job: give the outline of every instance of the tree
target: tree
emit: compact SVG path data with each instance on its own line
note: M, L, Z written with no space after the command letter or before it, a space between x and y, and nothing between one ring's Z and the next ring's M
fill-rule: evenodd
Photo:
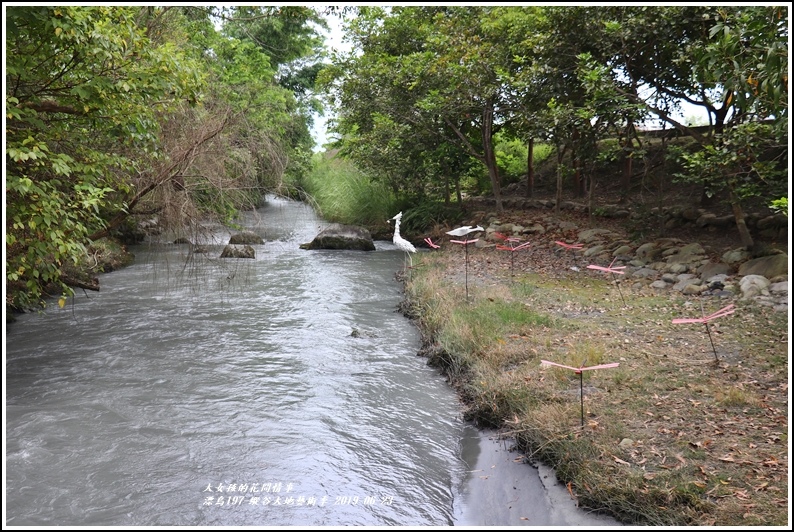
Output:
M787 128L787 11L779 6L749 7L630 7L610 8L600 40L609 53L590 61L590 70L581 74L589 78L591 95L598 89L601 99L610 99L616 108L637 104L696 140L699 149L681 156L689 173L680 177L703 183L704 198L712 196L718 185L726 190L743 244L749 249L754 243L745 223L742 201L758 193L761 183L780 188L783 183L782 165L769 161L770 152L784 145L783 133ZM699 133L672 118L672 111L680 100L703 107L708 113L713 128L705 134ZM770 117L774 118L774 127L765 134L760 122ZM637 89L645 87L650 91L641 97ZM605 83L592 83L598 76L597 69Z
M71 294L70 279L63 276L63 265L79 262L92 241L115 233L137 215L158 216L160 224L181 230L197 228L202 217L215 216L225 223L233 219L238 209L258 203L264 191L277 188L285 171L305 171L310 155L309 115L291 90L278 84L277 67L257 44L218 34L212 21L214 8L180 7L95 7L13 7L8 10L6 40L8 54L6 82L7 158L7 306L23 310L41 303L53 286L64 295ZM298 61L301 48L286 56Z
M79 260L84 252L88 235L104 226L103 213L124 210L124 196L130 189L125 176L138 171L146 161L151 161L155 154L157 114L171 110L182 101L195 101L202 82L196 64L168 43L154 44L136 22L141 10L136 7L11 7L7 9L6 118L7 143L6 204L6 265L11 307L24 308L35 304L53 283L64 293L71 293L61 278L61 265Z
M490 8L411 7L395 8L388 14L383 10L363 10L350 29L361 54L352 54L328 72L336 72L335 100L340 109L339 130L347 136L354 132L358 135L370 131L376 112L391 118L395 123L408 126L413 134L423 139L430 137L454 145L483 164L487 171L498 210L502 209L500 189L501 184L493 146L493 136L503 125L503 82L496 67L498 58L505 56L498 51L499 40L486 24L490 14Z

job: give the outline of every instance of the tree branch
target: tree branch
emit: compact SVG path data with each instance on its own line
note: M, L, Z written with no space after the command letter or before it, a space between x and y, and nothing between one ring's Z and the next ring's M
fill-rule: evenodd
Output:
M190 146L177 155L167 167L161 170L151 183L137 192L128 205L126 210L119 213L109 222L105 228L88 236L88 240L94 241L109 235L111 231L120 225L131 214L133 209L145 196L158 187L169 181L182 172L191 162L195 158L198 148L212 139L222 132L231 118L231 113L227 111L218 126L202 136Z

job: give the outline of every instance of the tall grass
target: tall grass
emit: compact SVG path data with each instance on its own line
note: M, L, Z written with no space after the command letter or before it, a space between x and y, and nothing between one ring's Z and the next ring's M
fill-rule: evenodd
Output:
M332 222L375 227L382 226L394 213L396 201L390 190L382 184L374 181L350 163L340 157L333 157L325 153L314 154L312 171L299 183L292 184L301 189L323 218Z

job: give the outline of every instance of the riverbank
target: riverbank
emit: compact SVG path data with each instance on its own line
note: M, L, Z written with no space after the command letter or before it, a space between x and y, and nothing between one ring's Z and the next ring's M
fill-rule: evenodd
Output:
M608 513L626 525L779 526L788 525L788 315L737 300L735 314L709 324L716 357L703 324L673 324L671 319L701 316L701 301L706 315L728 304L724 299L688 298L680 293L654 293L612 284L600 271L575 271L565 266L567 257L541 245L511 257L492 248L468 248L468 264L462 246L445 246L439 251L418 254L406 276L403 312L415 321L423 336L422 354L443 370L463 401L467 420L511 435L527 458L552 467L581 507ZM578 374L567 368L541 365L542 360L574 368L619 364Z
M61 274L61 280L75 292L100 291L99 274L111 272L130 265L134 260L134 255L128 251L126 245L114 238L103 238L90 244L86 249L86 253L78 263L63 263ZM15 321L16 317L28 311L45 308L49 305L66 305L66 299L62 294L62 287L51 283L46 290L48 296L27 309L17 308L9 304L11 297L6 297L5 320L7 324ZM11 283L7 287L10 293L14 291L26 291L23 285Z
M557 482L553 471L542 463L528 464L524 455L514 448L514 439L501 437L497 431L479 430L469 425L461 441L461 457L468 466L467 478L462 491L455 500L454 526L580 527L619 527L620 523L607 516L579 508L564 485Z

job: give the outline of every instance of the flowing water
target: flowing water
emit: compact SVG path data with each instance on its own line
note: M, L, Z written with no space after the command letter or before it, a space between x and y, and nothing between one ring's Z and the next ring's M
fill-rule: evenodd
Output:
M209 253L191 253L191 246L152 242L131 248L137 258L132 266L103 275L101 293L79 293L62 309L50 308L43 314L26 314L6 328L6 525L132 526L137 525L261 525L294 526L372 525L443 526L473 522L464 500L472 477L473 459L465 460L465 447L472 448L471 428L459 420L459 402L438 372L418 357L419 331L396 310L402 294L394 272L403 267L404 255L389 242L376 242L376 252L306 251L297 246L312 239L326 224L303 204L271 197L265 206L246 214L241 224L265 238L254 259L217 259L230 233L218 226L199 238Z

